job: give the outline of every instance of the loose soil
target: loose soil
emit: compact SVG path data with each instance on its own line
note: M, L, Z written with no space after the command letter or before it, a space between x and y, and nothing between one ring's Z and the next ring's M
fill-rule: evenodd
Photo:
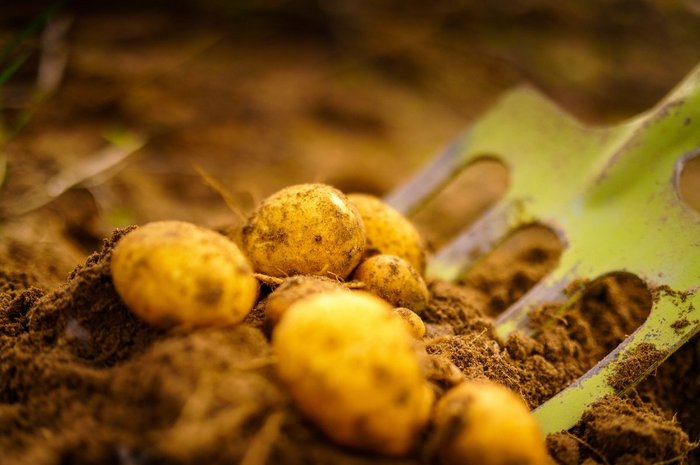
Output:
M3 461L10 464L229 463L420 463L430 459L429 438L409 458L383 459L334 446L297 412L275 376L274 361L259 307L243 325L228 329L159 331L140 321L122 304L112 285L109 268L112 247L127 230L117 230L101 250L72 272L67 282L55 291L41 291L26 274L3 275L0 321L0 349L4 355L0 365L0 448L5 452ZM490 295L482 289L436 281L431 284L432 301L423 316L428 328L426 370L438 394L463 379L489 378L516 390L533 407L546 400L579 376L644 320L652 295L629 275L618 275L593 283L581 302L530 338L517 332L502 344L494 337L489 312ZM628 396L605 398L592 408L572 431L548 438L551 455L563 463L650 463L687 457L693 447L685 428L697 428L696 390L689 389L687 401L665 398L659 382L679 379L673 370L691 349L697 364L697 338L662 367L664 372ZM516 274L529 267L528 261L513 259L511 273ZM688 427L673 416L678 411L691 422ZM604 320L606 334L593 336ZM692 368L682 364L684 371L697 374Z
M163 10L128 1L112 8L78 2L66 11L73 21L65 42L70 52L66 75L58 91L32 115L30 123L1 149L9 167L0 198L2 237L0 244L0 448L3 465L120 464L413 464L434 462L429 426L419 447L408 458L386 459L333 445L297 411L277 379L263 309L274 282L262 285L262 300L240 326L205 330L155 330L131 314L114 291L109 270L111 249L131 225L159 219L189 220L239 238L241 220L262 197L286 185L310 181L328 182L344 190L383 194L399 183L513 85L527 79L578 115L599 122L619 120L651 106L700 59L700 29L695 13L659 5L562 7L559 2L519 2L517 7L462 5L414 5L400 14L391 0L346 11L320 11L319 2L245 2L239 11L208 1L202 8L184 0ZM532 408L549 398L584 373L644 321L654 296L636 277L620 273L586 284L586 295L561 315L555 305L543 306L532 319L532 337L517 333L500 342L493 333L493 318L518 299L555 265L563 247L551 231L535 226L516 233L456 284L430 282L431 302L425 313L425 369L438 395L465 378L489 378L519 392ZM561 464L700 463L695 443L700 437L700 337L693 338L632 392L600 400L571 431L547 438L550 455ZM507 187L507 172L498 162L486 161L461 175L455 185L414 218L433 250L491 206ZM81 170L105 144L99 135L118 126L147 134L147 145L117 170L75 186L46 205L22 215L9 214L32 201L55 175ZM38 61L35 55L2 89L3 124L16 122L31 99ZM44 7L21 1L0 17L0 37L8 39ZM700 197L700 157L682 176L681 192L688 203ZM658 355L649 347L628 363L644 363Z

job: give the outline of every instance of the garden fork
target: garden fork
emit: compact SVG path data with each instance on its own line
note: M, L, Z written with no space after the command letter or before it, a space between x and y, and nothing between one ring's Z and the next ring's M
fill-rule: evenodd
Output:
M630 272L644 280L654 296L651 312L644 323L592 369L534 411L546 435L573 427L588 406L605 395L624 392L635 386L700 329L700 214L682 202L677 186L684 161L700 154L700 65L658 105L629 121L609 127L593 127L581 124L530 87L519 87L505 95L497 105L415 177L389 195L386 201L407 216L418 210L467 166L482 158L498 159L510 170L510 184L504 198L433 257L427 271L429 277L455 281L480 258L520 227L534 223L546 225L557 233L566 246L556 268L496 320L496 333L503 338L516 329L530 334L529 313L545 302L560 302L563 310L583 295L585 284L568 297L563 291L573 283L584 283L613 272ZM625 366L634 368L623 379L614 375Z

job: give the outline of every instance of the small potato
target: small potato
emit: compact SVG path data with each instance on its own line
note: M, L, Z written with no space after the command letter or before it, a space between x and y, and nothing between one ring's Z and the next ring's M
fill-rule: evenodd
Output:
M357 209L364 223L367 237L366 256L377 254L386 254L398 256L406 260L422 275L425 270L426 255L424 241L412 223L397 211L375 196L364 194L354 193L347 196L349 200Z
M273 346L277 354L279 376L286 385L300 410L313 420L322 431L337 443L387 455L402 455L410 450L429 416L433 395L423 375L412 338L401 321L386 302L370 294L361 291L316 294L301 300L292 305L273 333Z
M117 244L112 255L111 270L114 284L118 293L129 308L140 317L153 325L166 327L178 324L201 326L237 323L244 319L255 303L258 292L258 283L246 258L234 243L213 231L188 223L176 221L161 221L147 224L129 233Z
M394 313L401 318L409 332L414 338L418 339L422 339L426 332L425 325L420 317L414 312L407 308L401 308L403 307L394 309Z
M256 271L275 277L285 277L298 274L327 276L334 278L346 278L361 260L365 247L366 237L363 222L355 207L350 204L345 195L333 187L321 184L300 184L282 189L262 202L242 230L244 248Z
M276 325L291 305L297 301L305 297L322 292L347 291L347 289L335 281L328 278L317 276L295 276L287 279L268 296L265 302L265 311L268 322L272 325Z
M502 386L488 381L467 381L449 390L438 403L435 414L435 431L439 439L437 445L441 461L445 465L459 465L469 463L488 465L544 465L549 463L543 436L535 419L530 413L524 401L517 394Z
M363 261L353 274L353 279L360 281L366 285L366 290L381 297L396 307L406 307L418 313L422 312L427 306L429 298L429 291L424 281L418 272L404 259L390 255L376 255Z

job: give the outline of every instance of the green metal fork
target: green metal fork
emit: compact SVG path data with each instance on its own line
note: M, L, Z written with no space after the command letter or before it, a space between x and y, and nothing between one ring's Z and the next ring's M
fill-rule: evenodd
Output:
M612 272L627 271L643 279L656 296L647 321L586 374L534 411L546 435L573 427L588 406L604 395L623 392L635 386L700 329L700 213L682 203L677 187L683 161L700 154L700 65L656 107L622 124L609 127L584 126L531 87L520 87L506 94L498 104L414 178L387 197L388 202L407 216L421 208L463 169L480 158L497 158L510 170L509 192L489 211L433 257L428 268L429 277L457 280L475 261L504 240L511 231L531 223L545 224L558 233L566 247L556 268L495 321L498 334L503 338L516 329L528 333L528 313L544 302L562 301L565 308L583 295L584 287L567 298L562 291L573 282L586 282ZM636 371L613 387L610 381L618 366L642 348L652 349L653 357L636 357Z

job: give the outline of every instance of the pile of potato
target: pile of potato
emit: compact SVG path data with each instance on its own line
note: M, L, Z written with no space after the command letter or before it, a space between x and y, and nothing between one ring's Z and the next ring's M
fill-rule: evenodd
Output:
M540 434L522 399L499 386L481 383L475 391L459 385L434 405L437 390L426 379L420 357L425 327L419 315L429 305L429 292L423 277L426 260L425 244L412 223L379 199L365 194L346 194L324 184L303 184L282 189L262 202L242 229L242 248L218 233L188 223L171 221L149 223L127 234L113 250L111 269L115 288L129 308L147 322L161 327L239 324L259 301L259 281L281 283L265 298L264 306L277 358L278 373L299 409L336 443L386 455L401 456L413 451L421 434L431 427L441 442L441 460L448 465L478 459L482 463L511 463L538 464L548 462ZM484 441L475 420L490 407L508 411L488 424L504 431L521 430L522 452L498 446L504 435L494 433ZM503 449L511 452L502 461L484 460L485 447L490 455Z

